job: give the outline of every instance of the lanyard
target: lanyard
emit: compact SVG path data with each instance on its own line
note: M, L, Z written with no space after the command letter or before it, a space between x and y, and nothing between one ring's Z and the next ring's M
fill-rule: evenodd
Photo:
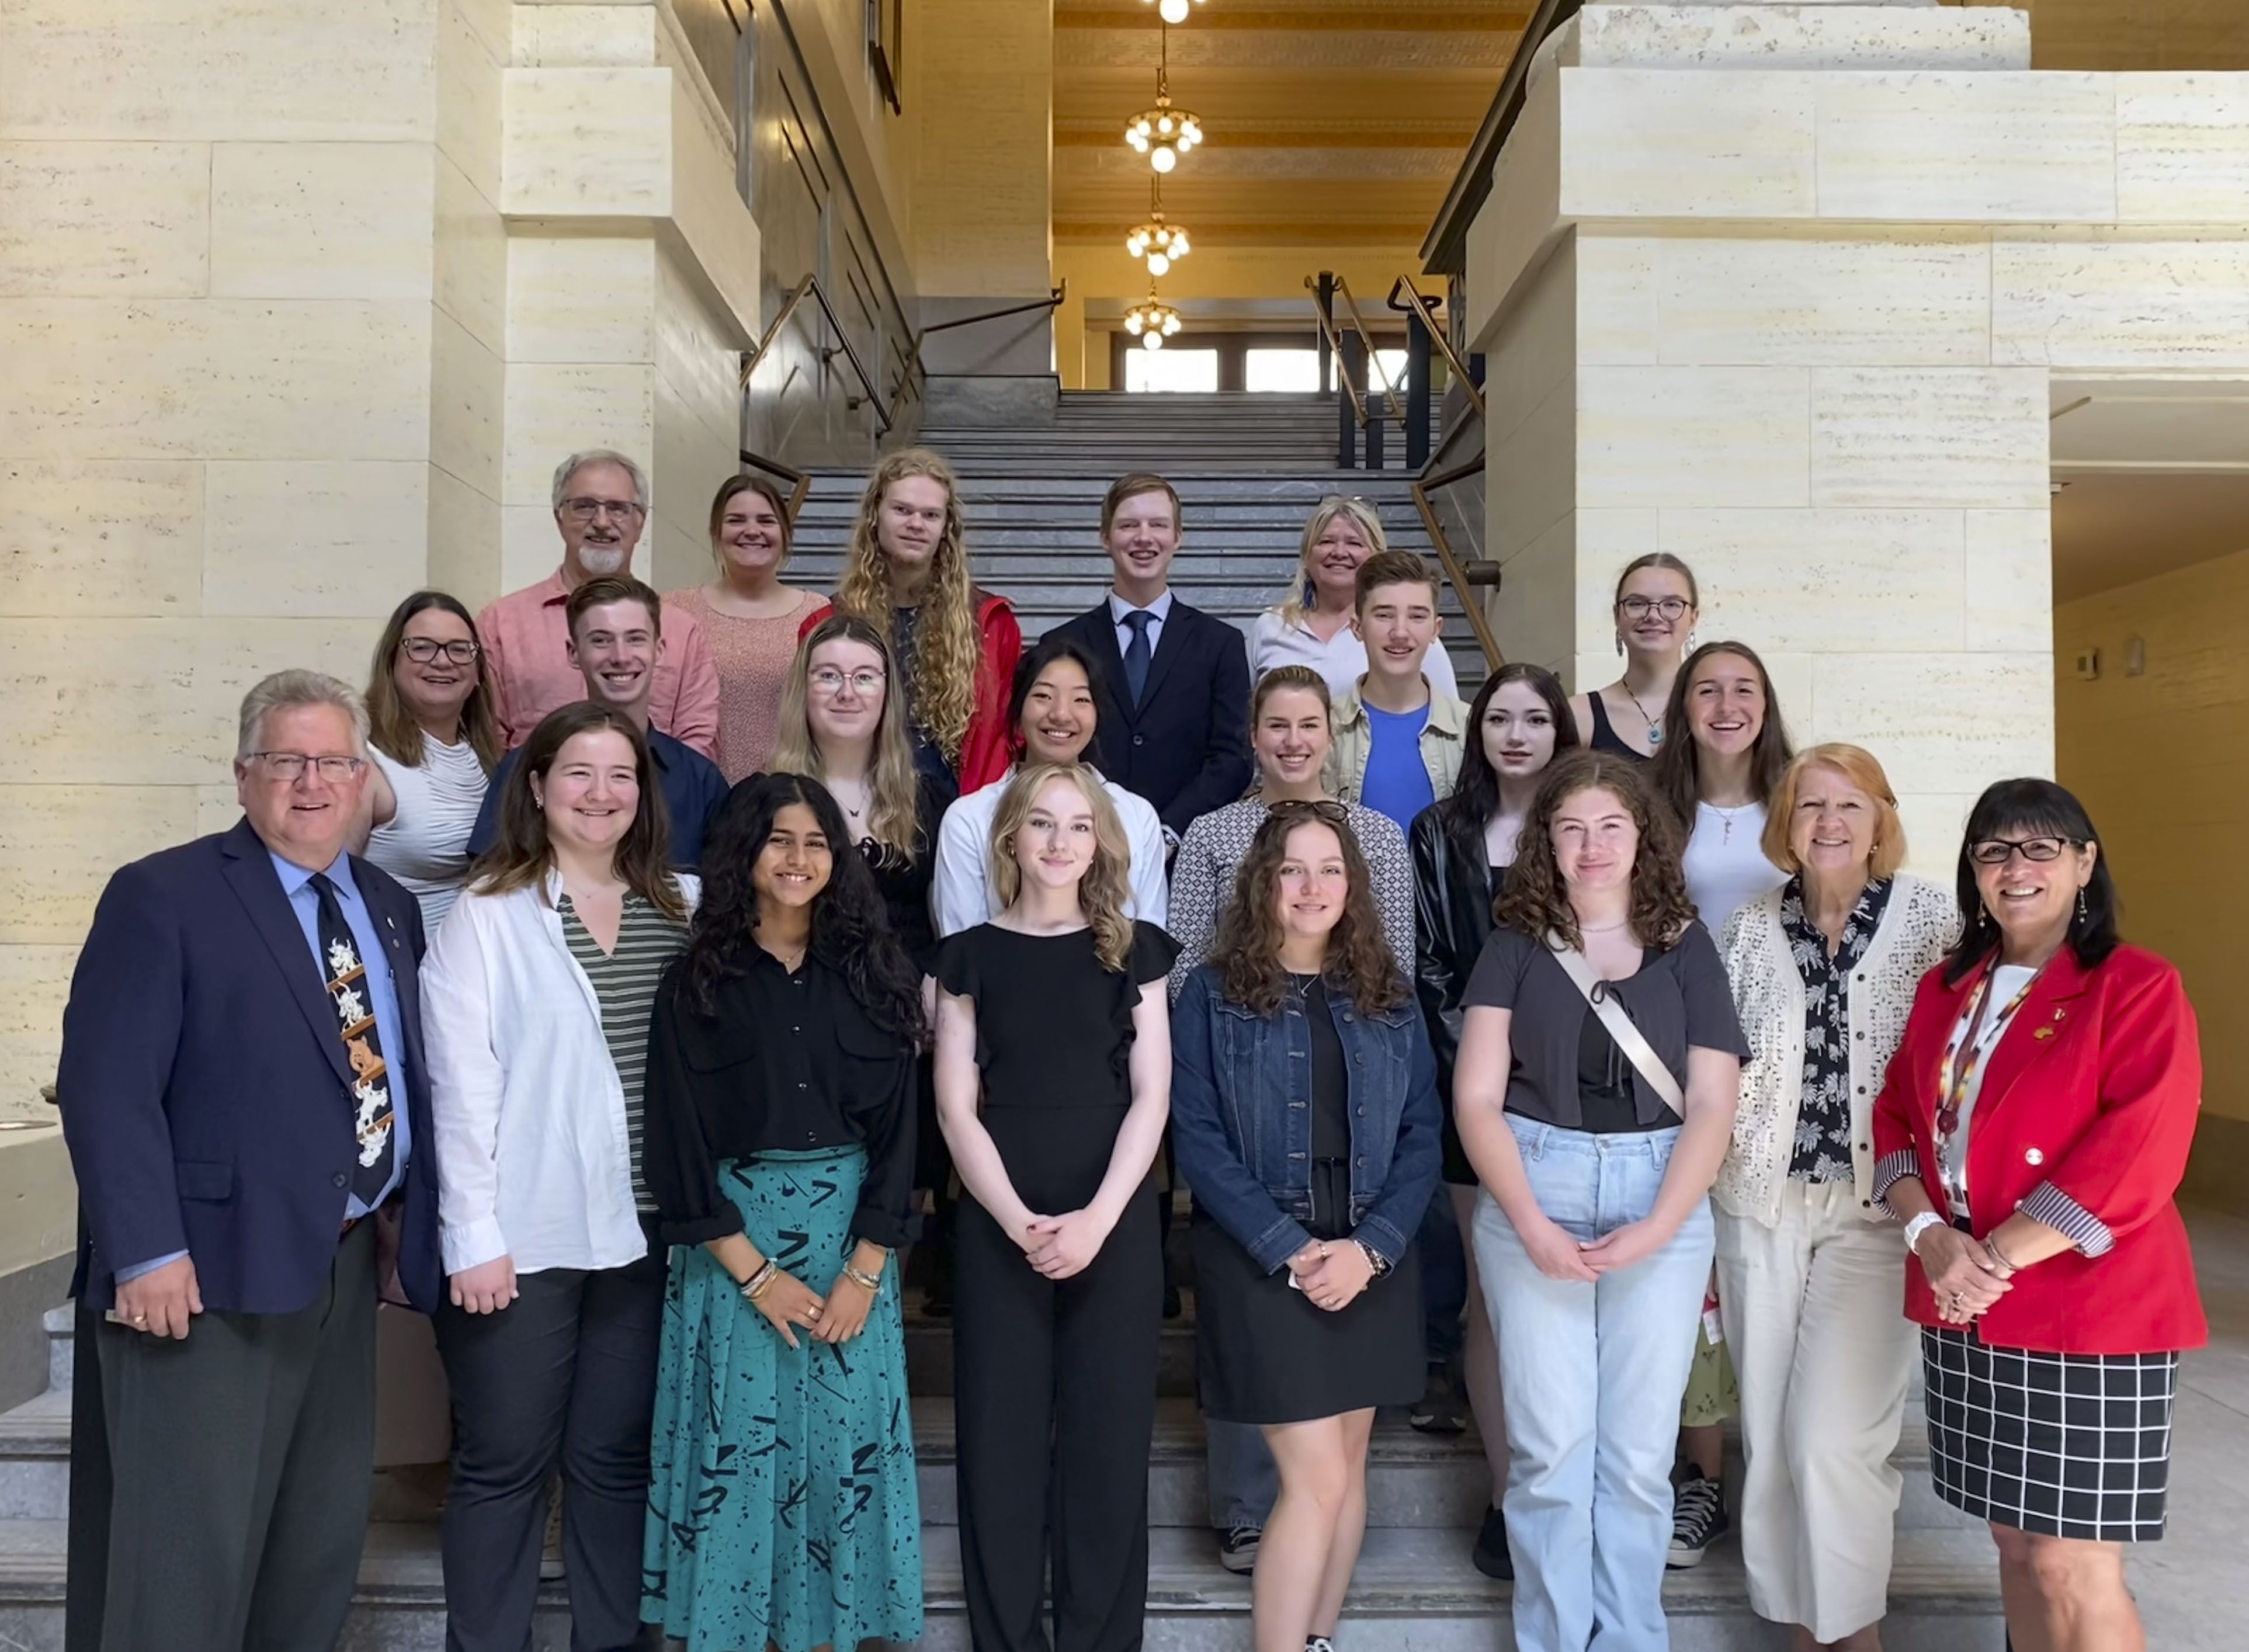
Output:
M2036 972L1988 1023L1984 1017L1997 970L1996 965L1985 971L1963 1022L1964 1027L1948 1050L1941 1077L1941 1102L1936 1116L1937 1131L1947 1141L1958 1130L1969 1089L1985 1058L2038 981Z

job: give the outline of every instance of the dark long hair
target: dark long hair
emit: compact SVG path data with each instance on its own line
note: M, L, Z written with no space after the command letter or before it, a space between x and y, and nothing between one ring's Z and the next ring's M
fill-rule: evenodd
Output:
M1482 864L1484 831L1500 806L1499 779L1483 747L1482 723L1496 690L1512 682L1530 685L1548 709L1555 732L1555 749L1549 764L1580 745L1574 718L1570 712L1567 692L1558 677L1548 669L1525 662L1511 662L1502 666L1487 678L1469 706L1467 721L1468 731L1455 792L1437 804L1440 823L1458 850L1476 864Z
M2082 847L2099 844L2099 836L2081 802L2058 783L2033 777L1995 781L1980 795L1967 820L1956 871L1956 892L1964 927L1944 965L1946 983L1955 986L2002 945L2001 931L1984 912L1970 850L1976 842L1998 836L2053 835ZM2072 912L2066 940L2080 965L2088 970L2098 967L2121 944L2117 917L2118 900L2106 852L2097 854L2083 897L2083 912Z
M923 1036L919 977L890 924L884 901L863 858L852 843L839 807L823 784L810 777L786 773L753 775L733 787L711 824L704 846L702 898L677 968L680 999L704 1016L716 1014L719 986L746 973L755 948L758 905L753 875L781 809L800 802L810 809L829 845L833 864L829 882L812 901L809 953L843 977L854 998L879 1028L911 1043Z
M1095 710L1095 728L1080 761L1090 761L1100 748L1100 703L1104 683L1104 671L1089 650L1071 638L1050 633L1021 657L1015 669L1010 692L1006 725L1013 750L1019 758L1028 746L1020 728L1029 694L1044 669L1063 658L1077 664L1084 673Z
M1325 983L1346 994L1362 1015L1394 1007L1409 998L1399 962L1388 945L1372 891L1371 871L1340 803L1289 801L1272 806L1236 871L1232 898L1221 913L1208 960L1220 970L1225 997L1264 1016L1280 1009L1287 976L1279 959L1283 933L1276 912L1277 883L1290 833L1298 826L1315 823L1330 827L1338 839L1346 871L1347 892L1344 909L1329 937L1322 977Z
M642 898L675 921L686 917L685 903L670 866L671 828L658 777L642 731L622 713L582 699L560 707L543 719L525 742L502 784L496 838L472 869L469 887L476 893L501 894L542 883L554 861L545 813L532 793L533 777L544 781L565 743L579 734L608 730L623 735L633 751L639 793L633 821L613 852L615 875Z
M396 662L402 646L404 626L416 615L433 609L441 609L466 623L471 640L478 637L473 619L464 604L446 592L427 589L412 593L394 609L375 647L366 696L371 743L386 755L406 767L418 767L424 759L423 731L404 704L395 682ZM477 684L461 708L461 730L489 776L506 748L499 732L482 647L472 666Z
M1551 933L1581 948L1584 940L1552 848L1552 817L1568 798L1590 788L1613 793L1633 818L1639 836L1629 885L1629 920L1633 934L1645 946L1670 946L1697 914L1686 890L1681 864L1685 838L1677 820L1656 797L1640 761L1590 748L1561 754L1549 766L1518 835L1517 856L1495 904L1495 920L1543 943Z
M1700 799L1699 747L1688 726L1685 707L1700 664L1716 655L1732 655L1746 662L1757 674L1764 690L1764 707L1761 726L1750 750L1751 787L1758 802L1768 801L1794 754L1768 669L1752 648L1737 641L1725 640L1703 644L1688 655L1674 680L1662 718L1663 740L1650 765L1654 788L1677 816L1682 829L1691 835Z

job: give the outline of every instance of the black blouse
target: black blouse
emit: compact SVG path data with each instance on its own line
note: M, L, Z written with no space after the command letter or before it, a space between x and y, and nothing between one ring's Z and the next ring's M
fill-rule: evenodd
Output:
M925 975L933 972L936 940L931 908L931 890L934 877L934 853L944 808L942 786L925 773L918 777L914 854L906 857L870 838L860 842L859 850L884 901L893 929L916 969Z
M670 970L657 995L650 1038L643 1167L669 1244L698 1244L744 1230L740 1212L719 1183L719 1165L768 1153L804 1153L863 1145L869 1161L849 1232L856 1237L895 1249L914 1238L915 1053L908 1043L880 1029L860 1005L842 974L811 956L792 974L763 949L753 949L746 972L719 986L714 1015L703 1016L680 997L680 967Z

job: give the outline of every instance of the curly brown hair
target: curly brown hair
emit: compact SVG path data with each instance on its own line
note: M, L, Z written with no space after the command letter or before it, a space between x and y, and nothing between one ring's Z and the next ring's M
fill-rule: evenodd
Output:
M1049 782L1059 780L1071 784L1087 802L1094 820L1096 847L1092 860L1080 879L1077 893L1080 908L1094 937L1097 956L1105 970L1122 973L1132 950L1133 920L1124 915L1131 897L1129 841L1115 806L1098 775L1083 763L1042 763L1021 767L1006 784L994 817L987 854L987 874L1003 910L1016 904L1024 883L1015 852L1015 837L1027 823L1039 795Z
M1560 754L1549 766L1518 834L1517 857L1494 904L1494 921L1544 942L1551 933L1581 949L1584 938L1557 864L1551 839L1552 820L1565 801L1588 789L1605 789L1616 796L1633 818L1639 838L1630 878L1629 920L1633 933L1646 946L1669 946L1697 915L1687 892L1681 862L1684 844L1682 829L1671 810L1658 800L1638 761L1599 750L1581 749Z
M1277 1012L1283 1002L1288 976L1280 961L1283 932L1276 910L1278 883L1290 833L1302 824L1330 827L1339 843L1346 871L1347 892L1344 908L1329 936L1323 981L1346 994L1361 1015L1394 1008L1410 996L1400 965L1388 945L1372 891L1371 871L1340 802L1289 801L1272 805L1235 873L1233 895L1221 915L1207 960L1219 970L1226 999L1265 1016Z
M923 595L906 699L950 767L957 767L975 706L977 684L983 664L982 643L956 478L945 459L931 450L912 447L889 454L877 465L863 492L834 602L836 609L869 620L886 632L892 624L893 605L889 561L879 541L879 519L885 495L893 484L910 477L927 478L942 485L946 493L946 518L933 557L930 582Z

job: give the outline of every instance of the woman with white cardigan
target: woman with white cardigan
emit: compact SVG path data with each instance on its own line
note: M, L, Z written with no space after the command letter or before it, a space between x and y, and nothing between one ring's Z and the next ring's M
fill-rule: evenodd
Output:
M1898 1230L1874 1204L1873 1111L1887 1066L1901 1039L1919 981L1956 941L1961 920L1951 892L1897 870L1907 850L1893 793L1877 761L1858 747L1829 743L1795 756L1774 789L1761 842L1765 856L1790 876L1783 887L1741 906L1720 942L1751 1058L1745 1065L1731 1144L1714 1186L1720 1309L1739 1381L1746 1477L1740 1502L1742 1544L1753 1610L1795 1629L1795 1648L1879 1652L1901 1479L1888 1461L1897 1442L1916 1334L1902 1313L1905 1249Z
M652 1005L660 977L683 948L698 884L669 870L669 823L646 741L629 718L581 701L543 719L503 781L497 837L440 928L422 973L440 1190L441 1243L450 1290L434 1322L454 1401L457 1449L440 1535L451 1652L518 1652L530 1644L550 1475L561 1472L574 1646L600 1652L629 1646L640 1630L643 1533L666 1270L640 1160L642 1097Z

